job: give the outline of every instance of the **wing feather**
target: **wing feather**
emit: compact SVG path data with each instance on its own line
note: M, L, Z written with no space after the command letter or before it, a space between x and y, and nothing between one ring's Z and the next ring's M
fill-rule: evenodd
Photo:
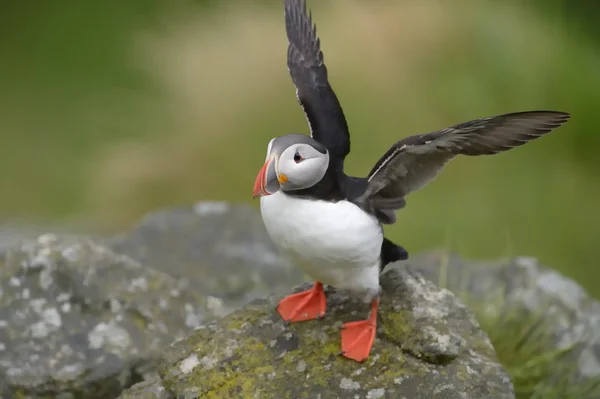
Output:
M366 190L361 199L368 202L373 209L395 209L392 201L402 199L409 194L422 188L435 178L449 161L458 155L476 156L494 154L512 149L544 135L566 123L570 117L569 113L550 111L530 111L507 114L474 120L426 134L407 137L394 144L374 166L368 176Z
M312 137L327 147L331 157L335 160L343 161L350 150L350 140L348 126L341 106L335 94L328 81L328 75L316 30L316 26L313 22L311 13L307 11L305 0L285 0L285 18L286 30L289 43L287 57L288 69L296 89L296 96L304 111L310 128Z

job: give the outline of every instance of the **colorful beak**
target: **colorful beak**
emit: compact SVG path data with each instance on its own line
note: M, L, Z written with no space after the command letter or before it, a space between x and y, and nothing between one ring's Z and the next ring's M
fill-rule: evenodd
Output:
M276 169L276 155L271 155L260 170L256 178L254 185L253 194L253 198L270 195L276 192L280 189L280 185L278 179Z

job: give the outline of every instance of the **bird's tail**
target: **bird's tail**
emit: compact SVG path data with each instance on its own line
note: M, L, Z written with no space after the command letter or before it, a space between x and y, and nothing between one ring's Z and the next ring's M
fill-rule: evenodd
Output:
M392 242L388 239L384 237L381 250L381 255L380 260L381 264L380 266L380 270L383 270L387 264L395 262L401 260L407 260L409 256L407 250L400 246Z

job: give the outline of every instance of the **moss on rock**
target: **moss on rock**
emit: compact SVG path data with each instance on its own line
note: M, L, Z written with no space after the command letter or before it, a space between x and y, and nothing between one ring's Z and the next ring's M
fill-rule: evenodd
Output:
M256 301L220 320L206 324L165 350L160 369L163 385L173 395L184 398L263 397L292 398L338 397L379 398L514 398L513 388L504 370L496 361L494 351L487 336L483 333L466 307L452 294L401 268L393 268L382 277L383 289L378 334L370 357L361 364L340 357L340 327L343 322L365 318L369 308L342 292L328 289L328 312L325 319L286 325L275 311L276 297Z

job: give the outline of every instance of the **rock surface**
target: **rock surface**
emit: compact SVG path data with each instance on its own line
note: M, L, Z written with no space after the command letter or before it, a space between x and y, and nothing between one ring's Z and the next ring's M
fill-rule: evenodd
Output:
M69 393L77 397L113 398L124 388L141 379L146 372L151 372L152 360L158 351L177 337L183 337L191 329L198 326L210 312L203 296L192 291L186 292L179 289L177 280L164 273L143 266L127 257L115 253L86 239L59 238L53 235L44 235L33 241L29 241L0 253L0 392L9 397L48 396Z
M589 296L581 286L571 279L541 264L535 258L523 257L493 261L467 261L456 255L439 252L432 252L413 257L406 264L420 272L429 279L446 287L461 296L467 297L472 305L480 304L479 310L492 318L506 317L535 320L544 329L544 335L553 338L547 341L546 352L570 349L568 356L564 358L565 366L576 366L565 375L563 367L556 367L562 375L553 380L557 383L564 383L564 378L568 377L571 381L580 383L600 378L600 302ZM553 381L547 381L549 386Z
M17 245L26 240L32 240L43 234L50 231L57 235L75 237L83 235L80 226L68 225L52 225L48 224L44 225L30 223L23 221L0 221L0 252ZM86 236L90 237L91 235L89 231L86 231Z
M371 357L362 365L339 357L339 327L343 322L365 318L369 307L330 289L328 314L325 320L284 326L274 310L276 301L303 280L301 275L279 255L266 234L258 213L252 207L205 201L194 206L163 210L149 215L132 231L110 239L88 239L76 234L39 235L39 229L0 229L0 397L39 398L113 398L126 388L122 398L193 398L202 388L217 398L221 392L238 398L243 392L283 393L280 397L301 397L418 398L415 393L447 398L513 397L510 381L495 359L490 343L464 306L445 290L439 290L404 269L416 270L460 296L464 295L477 314L495 318L511 313L542 315L544 331L552 337L547 350L574 347L569 355L577 367L567 376L574 381L587 381L600 376L600 303L587 295L578 284L530 258L475 263L439 252L416 255L392 268L391 275L383 279L384 295L377 340ZM249 301L273 293L271 297L241 308ZM167 346L180 337L178 344Z
M123 393L118 399L122 398L133 399L176 399L176 396L170 391L165 388L160 377L156 376L140 382L132 386Z
M161 211L148 215L131 233L103 240L71 235L36 235L36 229L3 228L0 235L0 397L54 397L60 393L77 397L114 398L123 388L155 375L154 360L159 350L207 320L220 317L254 298L265 296L272 291L285 290L302 281L302 275L279 256L267 236L258 213L248 206L237 206L219 202L203 202L190 207Z
M286 325L275 311L276 297L257 301L223 319L203 325L186 338L175 343L165 351L160 372L163 380L137 386L121 395L123 399L141 397L141 393L160 392L163 396L148 397L207 398L242 397L273 398L414 398L443 399L464 398L478 399L514 398L512 385L504 369L496 362L494 351L487 336L481 330L469 310L451 293L397 266L389 270L382 281L383 292L377 339L370 357L362 365L339 356L339 329L342 323L367 317L368 306L332 289L328 289L328 312L324 320Z
M108 240L106 244L116 252L130 256L145 265L165 272L179 279L181 284L216 299L223 315L255 299L263 297L272 292L281 293L304 281L302 274L281 256L268 236L260 215L255 209L246 205L234 205L224 202L199 202L195 206L157 211L147 216L130 232L119 237Z

